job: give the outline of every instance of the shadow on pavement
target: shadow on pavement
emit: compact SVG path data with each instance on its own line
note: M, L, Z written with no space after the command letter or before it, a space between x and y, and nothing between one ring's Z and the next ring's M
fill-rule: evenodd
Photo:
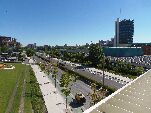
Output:
M73 108L77 108L83 106L85 104L81 103L77 103L77 102L74 98L72 102L70 102L70 106Z

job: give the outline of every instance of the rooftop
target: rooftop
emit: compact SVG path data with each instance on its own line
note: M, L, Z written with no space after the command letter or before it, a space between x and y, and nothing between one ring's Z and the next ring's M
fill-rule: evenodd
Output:
M123 87L112 94L98 103L87 110L83 113L151 113L151 100L150 102L151 94L151 87L150 89L151 84L150 79L151 81L151 70L148 71Z

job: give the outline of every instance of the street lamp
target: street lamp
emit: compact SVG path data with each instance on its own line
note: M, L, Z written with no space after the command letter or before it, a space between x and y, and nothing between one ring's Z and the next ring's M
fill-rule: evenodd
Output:
M103 89L104 87L104 69L105 57L104 52L103 55L103 81L102 79L103 83Z

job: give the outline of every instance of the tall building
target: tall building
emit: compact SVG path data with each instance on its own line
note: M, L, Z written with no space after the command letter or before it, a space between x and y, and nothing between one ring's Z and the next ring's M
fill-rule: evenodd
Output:
M129 46L133 43L134 28L134 20L129 20L131 19L127 20L125 19L120 21L120 20L118 17L117 20L115 22L115 30L114 45L116 47L120 47L124 46L122 47Z

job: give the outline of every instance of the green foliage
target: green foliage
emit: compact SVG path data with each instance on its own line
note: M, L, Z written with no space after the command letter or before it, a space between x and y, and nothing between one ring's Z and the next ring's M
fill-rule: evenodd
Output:
M64 88L61 90L62 92L66 97L66 110L67 108L67 96L69 96L70 92L70 88L69 90L68 86L71 81L71 78L69 74L67 73L63 73L60 80L60 86Z
M66 97L69 96L70 92L70 90L66 88L63 88L61 91Z
M101 59L103 54L102 49L96 44L94 44L92 43L89 48L89 52L88 61L90 61L92 64L92 66L96 67L100 62Z
M53 72L53 76L52 77L54 78L55 82L55 88L57 83L56 79L56 75L58 72L58 68L56 67L54 67Z
M24 84L26 84L25 89L24 104L24 113L32 113L32 109L31 98L31 94L30 81L30 74L29 69L31 69L30 65L29 67L28 65L28 69L26 73L27 75L26 79L26 83Z
M93 89L93 93L91 95L91 100L94 104L100 100L98 92L96 90L97 84L96 83L92 83L91 86L92 91Z
M131 78L137 78L135 77L131 77L134 76L138 76L144 73L144 68L140 66L134 66L129 63L126 63L121 61L117 61L113 63L114 62L112 62L107 58L105 58L104 67L107 71L112 72L110 73L120 74L124 76L127 76ZM100 65L99 63L98 68L101 68L102 69L101 65L100 67L101 63Z
M60 86L62 87L66 87L66 89L71 81L71 76L67 73L63 73L60 80Z
M74 74L71 75L74 76L74 82L75 82L80 79L80 77L74 73Z
M0 113L5 113L7 106L9 102L9 98L10 100L14 89L17 82L18 80L18 85L17 89L16 94L14 97L14 102L13 100L12 107L13 105L12 111L9 112L13 113L17 113L19 108L21 96L23 88L23 82L26 75L26 73L28 77L29 73L29 70L26 65L25 65L18 63L6 63L6 65L11 65L15 66L15 69L11 70L0 70ZM25 101L26 103L26 99L25 97ZM24 113L28 113L30 112L26 112Z
M26 52L27 56L29 57L33 56L35 52L33 52L35 51L31 49L27 49Z
M92 83L91 86L91 87L95 93L96 89L97 84L96 83Z
M58 72L58 68L56 67L54 67L53 72L53 74L57 74Z
M8 48L6 45L2 45L0 48L0 52L7 52Z
M30 71L30 81L31 95L31 99L32 107L34 111L34 113L42 113L46 112L46 107L45 106L43 97L38 83L37 84L37 80L35 76L33 71L31 69Z
M136 79L138 77L136 76L129 75L129 78L132 79Z
M46 70L45 69L45 64L44 63L40 63L39 65L42 71Z
M92 79L81 75L73 71L67 69L61 66L58 67L60 68L66 72L67 73L71 73L69 74L75 77L76 75L77 79L78 79L85 82L86 83L90 85L93 85L89 83L94 83L97 85L95 86L101 87L102 85L102 84L97 82ZM117 90L110 87L106 86L104 86L106 90L107 88L110 92L110 94L116 91ZM60 86L63 87L65 86ZM62 85L61 83L60 85Z
M135 67L135 71L137 77L138 76L144 73L144 68L140 66L136 66L138 67Z
M53 48L47 53L49 53L51 57L58 58L62 57L61 56L60 52L58 52L60 51L54 48Z

